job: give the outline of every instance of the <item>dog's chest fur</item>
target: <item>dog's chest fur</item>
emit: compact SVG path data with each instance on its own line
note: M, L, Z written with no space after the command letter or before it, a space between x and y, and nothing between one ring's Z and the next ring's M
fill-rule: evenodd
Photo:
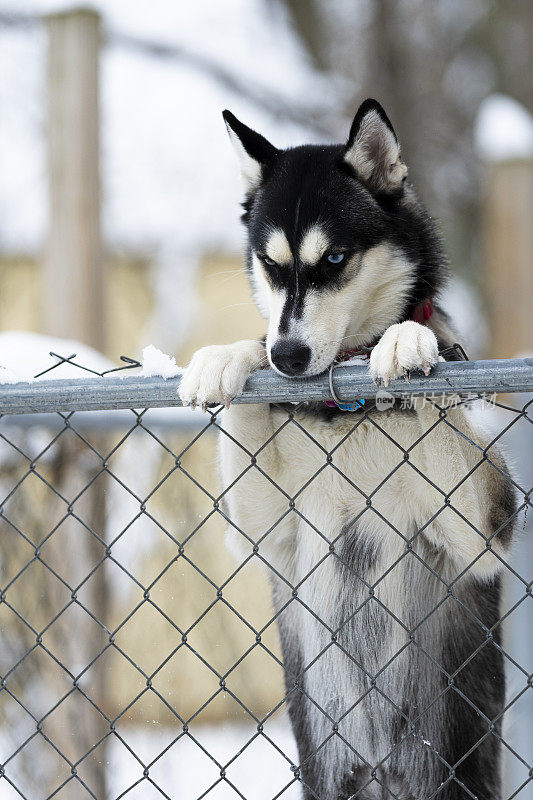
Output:
M443 563L436 550L420 534L407 551L407 542L427 520L419 519L412 494L412 480L422 480L405 460L402 448L409 448L423 432L415 414L398 412L376 413L373 422L357 414L338 415L331 423L299 409L287 425L287 411L272 409L274 428L282 428L258 459L258 464L295 504L269 485L279 506L264 495L255 497L247 521L247 531L269 532L261 542L260 551L275 571L270 573L286 663L296 674L305 666L302 682L305 694L305 729L312 732L311 749L323 745L346 774L365 761L375 764L388 755L398 737L398 723L407 726L405 716L416 714L417 704L431 701L438 677L428 664L431 657L438 659L439 627L446 614L437 611L430 625L424 625L423 617L445 599L443 584L432 574L431 567L442 573ZM427 658L408 637L418 624L417 640L428 652ZM408 685L414 673L420 676L415 699ZM409 458L417 466L416 446ZM335 724L341 736L331 734Z

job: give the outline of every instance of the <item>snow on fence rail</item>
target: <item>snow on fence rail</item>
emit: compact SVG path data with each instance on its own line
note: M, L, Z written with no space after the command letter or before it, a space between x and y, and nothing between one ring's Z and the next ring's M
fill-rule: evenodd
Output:
M281 611L272 609L266 573L279 576L262 545L236 563L223 545L227 524L239 530L220 501L233 485L219 487L210 432L223 433L217 406L204 414L177 408L180 374L167 378L130 374L140 363L128 358L124 367L101 374L68 357L56 356L57 362L86 370L79 379L17 381L0 384L0 719L0 800L66 797L75 799L238 798L261 800L308 798L331 800L313 785L313 762L323 747L299 757L284 712L301 679L284 664L275 630ZM514 527L525 527L531 492L533 431L530 399L502 395L533 392L533 358L511 360L440 363L428 377L415 375L387 386L387 398L400 402L422 396L443 409L432 428L445 424L473 448L473 458L502 474L518 497ZM504 800L529 798L533 783L531 740L531 571L533 563L531 540L523 536L514 559L500 556L507 588L500 619L489 629L479 620L480 649L493 646L506 664L507 688L505 711L512 724L486 719L489 730L455 763L448 763L409 718L414 739L420 740L444 777L422 800L476 796L466 787L462 764L488 736L496 738L506 760ZM339 469L297 418L298 403L331 399L329 377L287 380L266 369L252 374L238 403L294 403L279 409L285 420L270 438L275 439L288 425L315 444L319 467L296 493L265 475L290 505L282 512L305 520L298 498L326 468ZM360 420L372 416L380 395L365 366L340 366L333 371L333 389L340 400L366 399L363 409L347 416L356 432ZM444 395L465 404L480 397L491 401L490 442L481 447L458 429L440 399ZM395 748L376 764L367 764L367 775L350 794L363 800L366 791L399 800L397 783L390 784L385 770ZM504 473L491 458L491 445L498 441L528 460L522 476ZM326 558L340 558L335 547L341 532L286 600L310 611L309 624L329 624L320 611L312 613L298 591ZM407 452L388 435L388 441L398 448L398 466L368 495L369 503L400 466ZM379 678L386 668L393 669L402 647L372 679L386 701L388 688ZM455 579L446 584L450 598L467 613ZM241 450L252 459L242 474L261 464L244 441ZM410 632L413 646L423 650L417 627ZM310 698L321 716L334 713ZM320 665L321 652L300 673ZM345 735L340 740L365 764ZM308 534L325 537L310 520ZM368 588L367 604L384 575ZM492 633L505 625L503 644ZM426 620L438 606L422 610ZM427 477L428 491L440 488ZM405 545L410 551L420 530Z

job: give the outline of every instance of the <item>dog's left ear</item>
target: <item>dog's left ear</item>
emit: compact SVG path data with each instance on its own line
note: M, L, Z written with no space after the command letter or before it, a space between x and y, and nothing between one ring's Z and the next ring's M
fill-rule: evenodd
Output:
M246 193L250 194L257 189L263 179L265 167L272 163L279 151L264 137L241 122L229 111L224 110L223 115L231 142L237 155Z
M374 193L390 193L400 189L407 174L407 168L401 159L399 143L391 123L383 108L376 100L367 99L359 107L352 124L344 156L344 160L353 168L357 176Z

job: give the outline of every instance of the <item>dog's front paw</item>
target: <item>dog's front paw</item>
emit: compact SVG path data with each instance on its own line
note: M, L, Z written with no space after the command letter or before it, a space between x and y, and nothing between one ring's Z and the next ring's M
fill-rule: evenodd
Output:
M195 406L200 403L205 411L208 404L216 404L223 403L228 407L232 398L241 393L248 376L262 364L265 358L265 349L261 343L251 340L246 340L229 345L217 345L204 347L195 353L182 378L179 389L179 395L184 405Z
M373 379L379 384L383 382L386 387L391 380L402 376L408 376L412 370L421 370L427 375L438 360L438 344L436 336L429 328L414 321L406 321L391 326L387 329L372 351L370 358L370 372Z

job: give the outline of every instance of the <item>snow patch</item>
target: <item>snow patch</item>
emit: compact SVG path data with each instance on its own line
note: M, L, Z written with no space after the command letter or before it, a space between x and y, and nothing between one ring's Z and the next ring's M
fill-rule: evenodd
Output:
M474 136L477 148L480 154L485 160L494 162L512 159L528 158L533 156L533 116L518 102L512 98L502 94L493 94L486 98L480 105L474 129Z
M339 363L335 366L335 370L340 367L351 366L368 366L369 362L369 358L368 355L353 355L348 359Z
M237 787L241 797L265 800L280 797L284 800L302 800L301 785L294 777L290 764L298 764L296 744L286 715L282 714L264 722L265 734L257 736L257 725L234 722L190 725L191 735L175 739L175 732L162 725L154 725L151 718L143 725L131 725L123 730L124 739L132 750L154 760L149 776L170 798L195 798L205 795L217 800L235 800L237 795L231 784ZM110 797L116 797L143 778L143 769L116 737L111 737L108 753L109 762L115 766L109 773ZM220 780L220 770L216 763L227 764L226 771L228 782ZM156 789L148 795L148 787L142 797L155 800L161 796ZM166 749L174 739L169 751L160 759L155 757Z
M180 374L180 370L177 365L175 358L164 353L154 346L150 344L142 350L142 376L149 377L160 376L166 379L175 377Z
M0 384L14 384L22 382L28 382L28 379L23 377L11 370L0 365Z
M76 354L75 362L99 373L114 367L113 363L98 351L80 342L26 331L6 331L0 333L0 383L8 383L27 382L33 380L34 376L58 363L58 359L49 353L53 351L64 358ZM92 374L72 364L64 363L46 373L39 379L48 380L79 378L84 380Z

